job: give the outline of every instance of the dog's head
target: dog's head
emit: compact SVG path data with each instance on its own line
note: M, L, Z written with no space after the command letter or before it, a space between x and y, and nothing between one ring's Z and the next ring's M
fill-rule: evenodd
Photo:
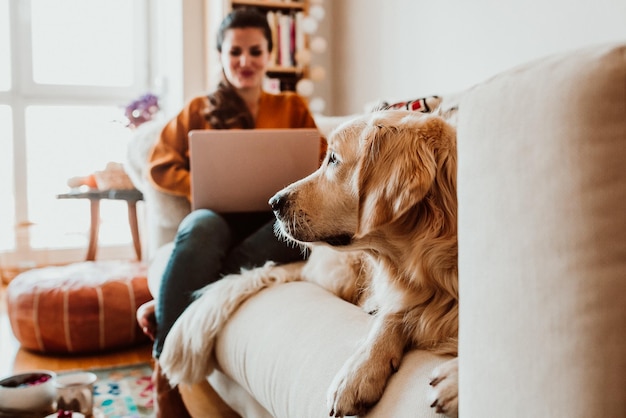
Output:
M454 128L437 116L394 110L377 112L350 121L337 128L329 137L327 155L321 167L311 175L286 187L269 200L277 219L277 228L280 234L299 243L323 242L335 246L362 247L364 242L370 242L385 231L411 232L420 224L427 222L429 228L445 234L448 227L456 234L456 145Z

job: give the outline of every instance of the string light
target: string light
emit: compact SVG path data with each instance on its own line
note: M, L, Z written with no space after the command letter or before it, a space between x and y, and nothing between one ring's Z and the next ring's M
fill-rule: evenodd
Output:
M310 79L306 78L301 78L296 84L296 92L300 95L306 97L307 97L311 96L314 91L314 85L312 81Z
M324 20L323 19L325 15L325 11L323 7L319 5L314 5L310 7L309 11L309 15L316 19L318 22L322 20Z
M310 79L316 82L320 82L321 81L325 78L326 72L325 68L321 66L316 66L311 68L309 73Z
M318 28L318 21L314 18L311 16L307 16L302 19L301 26L302 30L306 33L310 35L316 32Z
M311 36L318 30L320 21L324 20L325 14L325 10L322 5L324 0L310 0L311 7L309 8L308 15L301 20L301 28L303 32ZM313 82L319 82L326 78L326 70L320 66L311 67L307 78L301 78L296 84L296 92L301 95L308 98L314 93L315 87ZM304 66L309 65L312 59L312 53L321 54L325 52L327 48L327 41L319 35L311 38L308 49L301 50L296 53L296 59L299 65ZM318 97L314 97L309 102L310 110L314 113L321 113L325 107L325 101Z
M326 104L324 100L325 99L323 99L319 97L314 97L316 98L312 98L309 102L309 109L314 113L321 113L324 109Z
M319 54L324 53L327 47L327 42L325 39L320 36L316 36L311 40L310 45L310 49L315 53Z

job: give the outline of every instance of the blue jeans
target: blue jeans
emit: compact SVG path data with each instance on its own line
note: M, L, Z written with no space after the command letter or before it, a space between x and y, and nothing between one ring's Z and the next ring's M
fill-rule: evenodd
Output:
M259 267L269 260L279 263L284 263L304 259L302 250L290 244L280 241L275 235L273 230L274 218L271 212L235 214L218 214L208 209L201 209L192 212L181 222L176 235L173 251L163 275L156 308L157 331L153 349L153 354L156 359L160 356L165 338L176 320L193 300L194 292L228 274L240 272L241 268Z

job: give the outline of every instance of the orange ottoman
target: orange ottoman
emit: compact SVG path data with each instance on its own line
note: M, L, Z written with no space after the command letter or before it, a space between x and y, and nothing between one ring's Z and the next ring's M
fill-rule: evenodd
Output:
M10 322L14 335L24 348L45 353L85 353L124 347L148 341L136 322L136 309L142 304L152 299L147 283L147 266L138 262L114 261L96 261L72 264L65 266L34 269L21 274L11 281L7 289L7 305Z

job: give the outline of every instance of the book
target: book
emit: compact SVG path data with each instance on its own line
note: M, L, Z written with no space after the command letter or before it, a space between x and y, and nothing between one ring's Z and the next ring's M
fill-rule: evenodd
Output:
M292 67L293 65L291 43L292 16L285 14L278 12L278 38L279 42L278 59L278 65L284 67Z
M304 31L302 29L302 21L304 18L304 12L298 11L295 15L295 48L294 57L298 57L298 52L306 50L306 40ZM304 63L299 63L294 58L294 65L301 65Z

